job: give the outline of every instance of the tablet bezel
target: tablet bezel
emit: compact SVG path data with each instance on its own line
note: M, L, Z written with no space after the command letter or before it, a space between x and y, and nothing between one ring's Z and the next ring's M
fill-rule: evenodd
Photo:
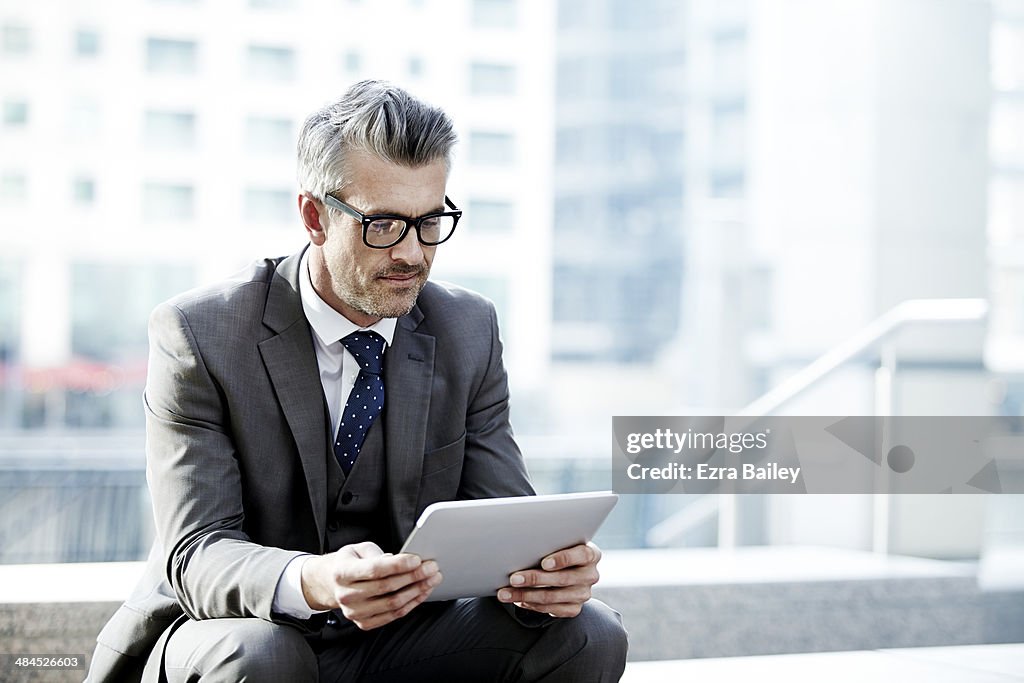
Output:
M591 540L617 502L618 495L609 491L589 492L440 502L427 506L400 552L416 554L424 560L436 560L444 579L433 591L427 601L438 601L466 597L494 596L499 588L508 586L508 576L515 571L537 567L542 559L550 553Z

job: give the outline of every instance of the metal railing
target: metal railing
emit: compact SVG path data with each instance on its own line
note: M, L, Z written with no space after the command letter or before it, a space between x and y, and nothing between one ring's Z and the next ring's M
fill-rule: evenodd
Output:
M875 415L893 415L893 380L897 366L897 355L892 341L896 334L913 327L941 324L977 324L987 321L989 306L985 299L927 299L906 301L894 307L736 413L753 421L770 415L853 362L873 361L878 364L875 374L874 411ZM707 494L705 498L670 516L647 531L646 540L649 546L669 546L700 525L708 523L717 516L718 530L718 546L724 548L735 547L738 521L736 494ZM873 548L876 552L886 552L888 544L888 496L878 495L874 497Z

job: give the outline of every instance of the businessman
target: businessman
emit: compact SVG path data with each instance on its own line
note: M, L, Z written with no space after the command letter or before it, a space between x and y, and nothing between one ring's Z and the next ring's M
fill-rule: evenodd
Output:
M364 81L306 120L298 142L299 213L309 243L297 254L258 262L228 282L182 295L156 308L150 320L150 360L145 394L147 471L158 537L139 586L100 633L88 680L251 681L617 681L624 668L626 641L618 614L590 597L601 553L592 543L564 549L544 558L541 568L514 573L494 597L425 603L445 568L397 551L423 509L432 502L534 493L509 425L508 389L493 306L465 289L427 281L439 245L452 237L462 214L445 192L455 134L449 116L387 83Z

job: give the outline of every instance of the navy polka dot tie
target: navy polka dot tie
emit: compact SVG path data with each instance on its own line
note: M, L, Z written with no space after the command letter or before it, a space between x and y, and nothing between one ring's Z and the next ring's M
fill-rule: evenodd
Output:
M368 430L382 410L384 399L384 385L381 375L385 342L384 338L372 331L357 331L343 338L341 342L359 364L360 370L342 414L334 446L335 455L343 471L349 473L358 455Z

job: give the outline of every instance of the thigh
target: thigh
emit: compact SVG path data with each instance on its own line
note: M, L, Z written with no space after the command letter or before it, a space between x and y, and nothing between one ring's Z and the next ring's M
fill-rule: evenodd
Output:
M317 659L307 641L297 629L254 618L227 618L184 622L169 638L164 653L164 670L170 683L225 681L317 681Z
M526 628L515 620L495 598L480 598L422 604L405 617L382 628L367 632L352 632L319 650L320 680L326 682L359 681L363 683L383 683L393 681L443 681L447 683L514 680L518 678L523 656L542 638L545 628Z

